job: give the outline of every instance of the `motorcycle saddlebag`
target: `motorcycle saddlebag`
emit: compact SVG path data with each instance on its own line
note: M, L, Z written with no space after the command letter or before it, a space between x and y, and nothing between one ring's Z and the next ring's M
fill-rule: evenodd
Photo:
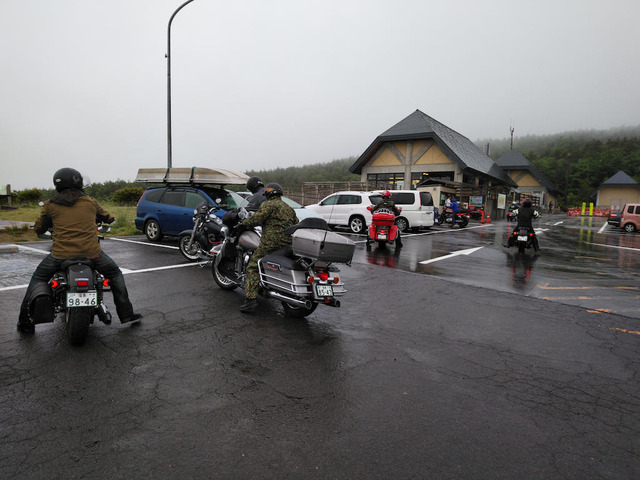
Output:
M53 322L55 316L54 311L53 296L51 288L47 282L36 286L30 295L29 310L30 316L34 324L48 323Z
M334 232L321 229L309 229L303 228L295 231L292 235L292 248L295 255L316 260L320 260L326 262L350 263L352 259L355 248L355 242Z

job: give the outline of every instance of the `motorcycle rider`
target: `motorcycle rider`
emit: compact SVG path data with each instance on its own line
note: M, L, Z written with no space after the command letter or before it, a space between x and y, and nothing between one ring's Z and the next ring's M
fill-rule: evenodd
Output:
M254 252L247 266L245 289L245 301L240 307L240 312L247 313L255 311L258 306L257 298L258 294L259 279L258 262L261 258L285 245L291 244L291 234L284 233L286 229L298 223L298 219L294 210L282 200L283 191L281 186L276 183L268 183L265 189L265 195L266 199L252 216L243 220L240 226L249 227L262 226L262 232L259 246Z
M532 202L530 198L528 198L523 201L523 206L520 208L514 209L513 212L516 216L517 224L514 230L516 230L521 227L526 228L533 233L532 242L533 247L536 252L539 250L539 246L536 234L532 225L532 220L535 219L540 218L540 214L532 206ZM510 235L508 240L507 247L515 246L515 235Z
M30 294L40 284L47 284L52 276L57 272L65 259L82 257L91 258L95 268L109 280L117 313L122 323L138 321L143 315L135 313L129 298L122 272L116 264L101 248L96 232L96 221L111 223L115 220L95 199L83 191L83 179L81 173L72 168L62 168L55 172L53 180L58 195L44 203L39 217L35 223L35 230L39 235L52 228L54 233L51 251L38 266L32 276L21 305L17 327L21 333L34 333L35 326L30 316Z
M393 212L396 217L400 215L401 211L396 207L395 203L391 198L391 194L388 190L381 193L381 199L377 203L371 210L372 214L381 209L387 209ZM402 247L401 234L400 230L398 229L396 238L395 242L398 247Z
M257 211L260 205L266 200L264 184L260 178L256 176L251 176L248 180L246 184L246 188L253 194L249 197L247 206L245 207L247 211L253 212Z

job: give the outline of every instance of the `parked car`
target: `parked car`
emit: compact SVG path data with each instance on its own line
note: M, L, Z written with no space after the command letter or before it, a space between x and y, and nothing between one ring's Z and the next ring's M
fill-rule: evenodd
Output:
M640 228L640 204L626 204L622 211L622 217L620 221L620 227L624 229L627 232L632 232Z
M150 188L144 192L138 202L135 223L136 228L144 233L150 241L160 241L164 235L176 235L185 230L193 228L193 215L195 207L203 202L207 203L210 207L219 205L226 209L218 211L217 215L221 216L228 209L234 209L246 204L246 200L233 191L209 186L190 186L175 185Z
M409 229L415 229L428 228L434 225L435 221L434 206L432 195L428 191L408 190L388 190L391 194L391 199L396 205L402 209L401 214L397 217L395 222L401 232L405 232ZM374 192L374 193L381 194L383 190Z
M622 211L611 211L606 222L610 225L619 227L622 215Z
M326 197L316 204L308 205L304 208L313 211L319 214L331 226L348 226L353 233L366 233L367 224L371 224L371 214L367 207L378 202L382 197L378 194L370 192L350 191L340 191L332 194Z
M316 218L322 218L320 215L313 211L306 208L297 202L287 197L283 196L282 200L294 209L296 213L297 218L300 220L311 217ZM248 200L252 196L252 192L248 192L240 191L242 192L237 192L239 195Z

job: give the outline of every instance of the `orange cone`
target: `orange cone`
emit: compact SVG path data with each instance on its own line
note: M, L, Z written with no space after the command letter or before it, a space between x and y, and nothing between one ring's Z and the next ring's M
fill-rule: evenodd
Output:
M491 223L491 220L489 215L487 215L486 218L486 223Z

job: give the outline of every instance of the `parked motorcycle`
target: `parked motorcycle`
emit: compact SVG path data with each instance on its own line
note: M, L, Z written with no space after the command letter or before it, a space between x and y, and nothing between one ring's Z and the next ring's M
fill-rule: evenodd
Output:
M446 208L443 213L439 215L438 220L437 219L439 225L443 225L445 223L451 224L453 212L451 208ZM470 216L464 212L457 212L455 215L456 224L463 228L468 225Z
M258 263L260 278L260 295L266 298L273 298L281 301L286 314L295 317L302 318L312 313L319 304L336 307L340 306L339 298L347 292L338 275L339 270L334 263L350 264L355 248L355 242L329 230L327 223L323 219L307 218L288 230L292 237L292 245L284 247L263 257ZM231 290L245 287L246 269L250 259L260 242L260 235L255 228L239 227L239 222L248 215L245 209L224 213L222 232L224 239L221 245L214 248L215 256L212 266L212 275L219 287L225 290Z
M400 232L395 222L396 215L389 209L385 208L381 208L372 213L372 222L369 227L366 245L369 246L372 242L377 241L380 248L385 247L387 243L394 242L398 237ZM373 206L368 206L367 209L372 212ZM402 210L399 206L397 210Z
M222 235L221 231L223 226L222 221L215 213L223 207L217 206L210 208L206 202L203 202L195 208L193 217L194 225L193 229L183 231L179 235L178 247L182 255L189 260L194 261L198 261L208 258L213 258L214 254L212 252L213 247L222 241Z
M103 300L104 291L110 291L109 283L107 279L93 268L93 262L87 258L66 259L62 264L60 270L54 274L48 283L39 285L34 289L30 297L30 306L31 318L35 324L53 322L58 314L64 315L65 328L68 340L73 345L80 345L86 340L90 326L93 322L96 315L105 324L110 325L112 317ZM106 233L111 229L106 225L98 225L98 232Z

